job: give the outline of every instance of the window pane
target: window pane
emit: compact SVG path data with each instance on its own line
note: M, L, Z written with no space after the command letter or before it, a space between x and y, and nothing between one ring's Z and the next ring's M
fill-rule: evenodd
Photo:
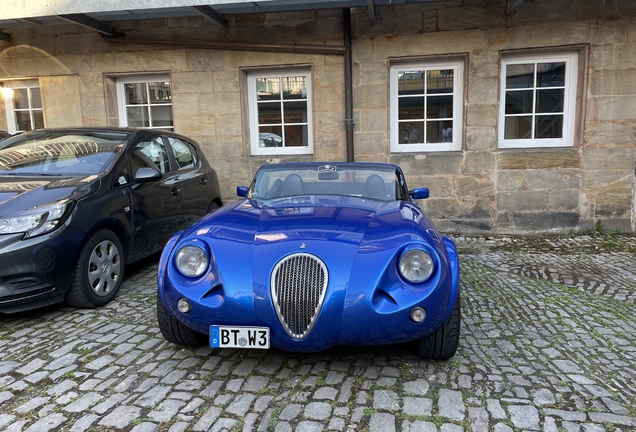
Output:
M398 120L419 119L424 119L424 97L404 97L398 99Z
M538 82L537 87L546 87L565 86L565 62L560 62L558 63L539 63L537 66L537 80Z
M145 104L148 102L147 98L146 87L146 83L128 83L130 84L125 84L124 89L125 94L126 104L131 105L141 104Z
M563 115L553 115L551 116L537 116L537 119L535 133L535 138L563 138Z
M306 115L307 111L306 106L306 101L299 101L297 102L286 102L283 104L284 116L284 123L307 123Z
M424 93L424 71L412 71L410 72L398 72L398 95L420 94Z
M131 162L133 169L133 173L135 173L139 167L151 167L157 169L162 173L166 173L170 171L168 155L161 139L157 138L153 140L138 143L131 154Z
M178 165L178 169L183 169L193 167L195 163L195 160L191 148L180 140L169 137L168 139L172 147L174 155Z
M34 129L39 129L44 128L44 122L43 113L40 111L34 111L33 113L33 117L35 125Z
M300 76L296 77L282 77L283 87L283 99L291 99L306 98L307 94L307 81L305 76Z
M15 112L16 126L16 131L28 131L32 130L31 124L30 113L22 111L20 112Z
M28 93L28 89L24 88L20 89L14 89L13 91L14 109L29 109ZM25 129L20 129L23 130Z
M532 116L516 116L514 117L506 117L505 122L505 139L531 139L532 121Z
M150 103L171 103L171 95L170 82L149 82L148 85L148 90L150 94Z
M440 125L441 129L441 137L442 137L441 141L444 142L451 142L453 141L452 128L452 122L450 121L442 121Z
M453 115L453 95L445 95L443 96L434 96L428 97L427 102L427 118L451 118Z
M536 113L552 113L557 112L562 113L564 106L564 89L537 89L537 104Z
M126 109L128 126L133 127L150 127L150 124L146 105L139 107L127 107Z
M401 138L400 143L408 144L419 143L424 142L424 122L421 121L417 122L400 122L401 132Z
M280 91L280 78L256 78L256 84L257 100L281 100Z
M454 74L454 70L432 70L427 72L427 93L453 93Z
M151 106L152 120L152 127L169 127L173 126L172 110L172 106Z
M528 90L526 91L512 91L506 92L506 101L505 112L506 114L527 113L533 113L533 90Z
M262 124L281 123L282 114L281 105L278 103L258 103L258 123Z
M294 146L301 146L305 147L308 146L308 129L306 125L299 125L295 126L285 126L285 147Z
M506 89L521 88L530 88L534 87L534 64L514 64L506 66Z
M37 88L31 88L31 108L42 108L41 92L40 88L35 87Z
M259 147L283 147L283 141L281 136L283 132L281 126L266 126L262 127L259 127Z

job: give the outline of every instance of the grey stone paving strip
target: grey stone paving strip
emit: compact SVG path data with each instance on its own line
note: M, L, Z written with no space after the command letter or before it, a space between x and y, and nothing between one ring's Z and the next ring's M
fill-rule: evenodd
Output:
M457 356L446 362L422 361L403 346L372 349L339 348L322 353L302 355L277 351L213 350L207 347L186 348L168 344L159 333L155 316L156 262L129 275L116 301L98 310L76 310L65 306L14 316L0 316L0 430L15 431L224 431L518 431L636 431L636 236L608 235L594 237L457 237L462 269L462 336Z

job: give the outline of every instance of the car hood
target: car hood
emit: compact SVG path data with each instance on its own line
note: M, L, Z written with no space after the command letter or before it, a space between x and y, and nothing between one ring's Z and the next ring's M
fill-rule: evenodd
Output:
M93 193L99 188L100 177L96 175L73 177L17 176L0 176L0 217L9 216L18 212L62 200L76 200Z
M304 248L301 242L312 241L321 242L328 241L344 243L366 248L385 248L403 244L410 239L422 241L440 241L430 220L413 203L402 201L383 202L352 197L312 197L295 199L284 199L270 202L251 200L242 200L224 207L195 224L186 235L204 235L237 242L259 245L289 242L299 243L295 247Z

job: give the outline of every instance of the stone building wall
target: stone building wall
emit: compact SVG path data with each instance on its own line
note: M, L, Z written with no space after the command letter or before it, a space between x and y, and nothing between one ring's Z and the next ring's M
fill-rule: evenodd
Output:
M422 203L443 230L514 232L578 230L601 220L606 228L635 231L634 176L636 149L636 3L625 0L602 2L594 0L539 0L523 2L514 14L505 14L505 2L491 3L470 0L376 7L376 21L371 23L366 8L352 9L355 160L398 163L404 169L411 187L430 186L432 197ZM258 166L271 160L345 160L345 121L344 56L308 54L201 49L109 43L95 32L73 25L12 29L12 43L0 43L0 80L33 78L41 80L47 126L118 124L113 98L113 79L119 74L166 72L171 76L175 130L197 140L220 177L224 202L235 200L236 185L247 185ZM557 50L567 47L579 50L579 91L576 134L573 148L531 149L498 149L500 62L502 54L533 49ZM389 66L395 60L441 58L449 55L465 58L464 123L461 151L391 154L389 147ZM310 156L268 157L250 155L244 95L246 69L307 64L313 73L314 154ZM295 42L342 46L342 10L234 16L226 29L198 18L113 23L129 37L280 43ZM0 129L7 125L0 100Z

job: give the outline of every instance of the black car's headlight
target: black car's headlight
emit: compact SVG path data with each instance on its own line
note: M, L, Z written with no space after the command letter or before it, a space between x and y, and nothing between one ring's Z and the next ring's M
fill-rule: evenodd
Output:
M25 238L33 237L51 232L59 226L63 221L71 204L69 201L64 200L55 203L51 203L24 211L8 217L0 218L0 234L6 234L25 233Z
M179 249L175 256L175 264L180 273L188 277L199 277L207 270L209 261L207 254L201 247L191 245L187 245Z
M428 252L422 249L416 248L407 251L400 257L399 264L399 270L402 276L411 283L420 283L426 281L432 274L434 270L434 260Z

